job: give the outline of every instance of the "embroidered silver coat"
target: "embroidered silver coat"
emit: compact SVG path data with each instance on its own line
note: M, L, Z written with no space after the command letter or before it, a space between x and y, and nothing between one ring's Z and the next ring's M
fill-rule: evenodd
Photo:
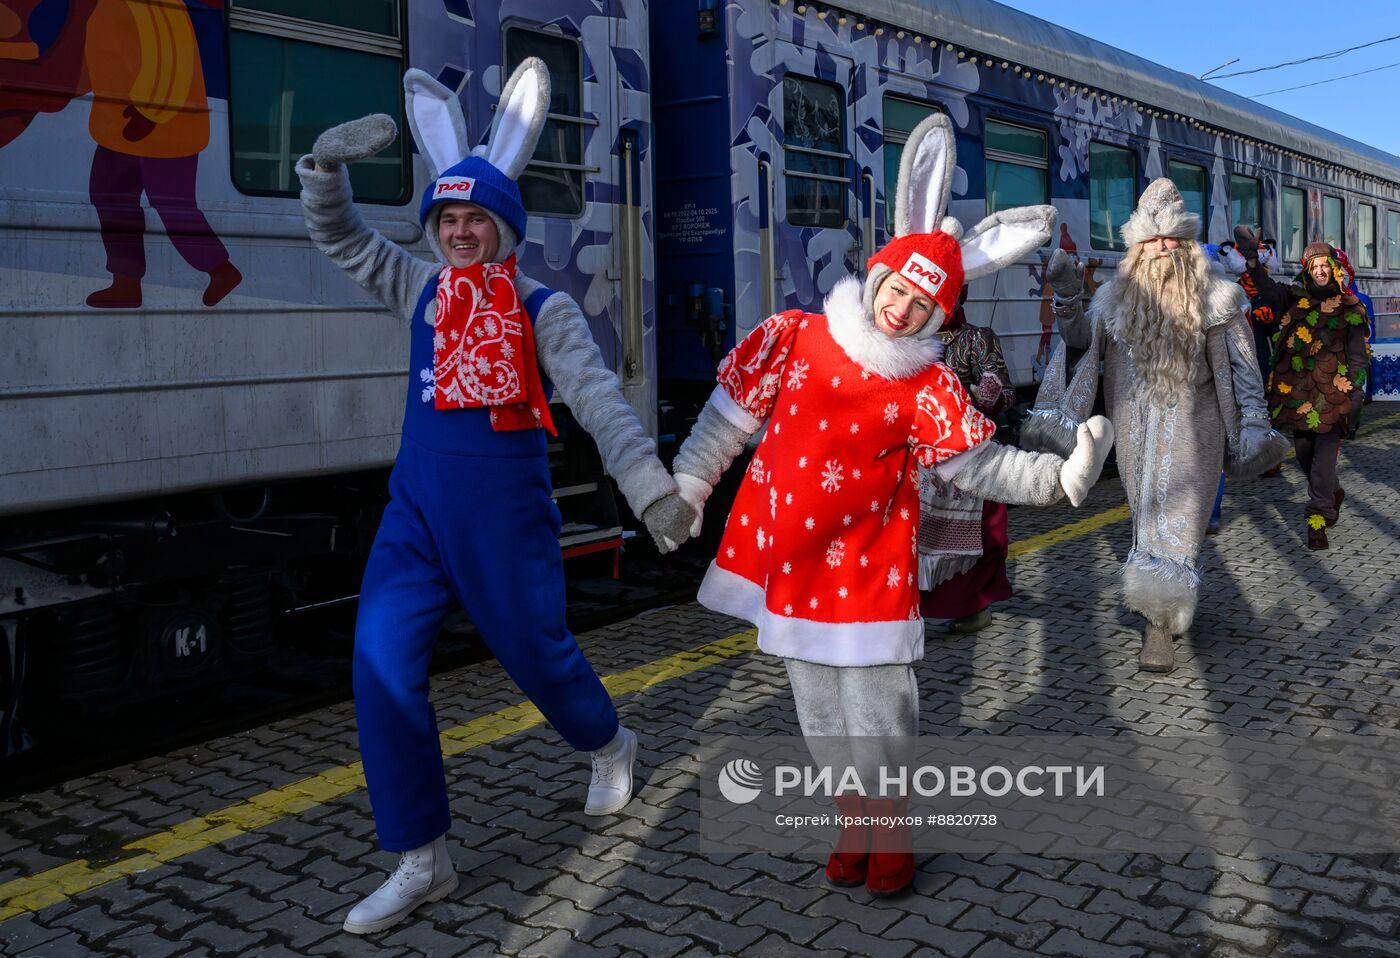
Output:
M1119 473L1133 517L1133 544L1123 568L1124 604L1176 635L1186 631L1194 615L1200 578L1199 555L1222 469L1229 458L1233 474L1254 474L1280 458L1286 443L1270 427L1247 317L1248 303L1239 285L1213 273L1205 279L1203 291L1204 341L1193 379L1171 408L1148 402L1134 390L1139 381L1131 345L1113 338L1110 319L1121 306L1121 285L1111 280L1096 291L1086 313L1081 296L1052 304L1066 345L1088 351L1079 362L1102 363L1106 412L1115 427Z

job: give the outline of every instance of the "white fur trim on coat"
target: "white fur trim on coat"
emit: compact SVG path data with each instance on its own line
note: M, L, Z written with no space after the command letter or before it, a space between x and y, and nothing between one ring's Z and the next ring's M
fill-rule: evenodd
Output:
M758 647L769 654L832 666L866 666L911 663L922 659L924 654L924 623L922 619L852 623L828 623L774 614L766 608L764 590L755 583L712 562L698 592L697 600L707 608L748 621L758 628Z
M935 338L891 337L877 329L872 316L862 303L863 285L859 278L847 276L838 281L826 298L824 308L832 337L847 355L860 366L888 380L905 379L929 367L941 358L944 345Z

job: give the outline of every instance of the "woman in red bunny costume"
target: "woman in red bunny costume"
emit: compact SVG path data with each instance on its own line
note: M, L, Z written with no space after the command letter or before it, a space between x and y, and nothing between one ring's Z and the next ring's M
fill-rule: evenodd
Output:
M835 797L843 826L825 873L834 885L865 885L875 895L899 894L913 882L912 833L903 820L907 797L878 794L879 767L895 768L918 727L918 692L912 666L924 653L917 578L918 466L925 466L978 495L1009 503L1047 504L1066 494L1077 506L1097 477L1112 440L1112 428L1100 416L1083 425L1069 460L990 444L993 425L974 408L954 373L939 362L942 344L932 335L955 309L963 283L1011 263L1048 240L1056 212L1048 206L1003 211L979 223L965 238L959 221L944 215L955 167L952 128L946 116L934 115L919 125L907 143L899 172L896 237L870 260L868 275L839 280L825 301L823 314L788 311L766 319L719 366L719 383L672 466L682 495L700 512L715 483L750 438L767 425L736 499L717 556L698 592L701 604L755 623L760 650L784 658L803 733L818 765L856 769L864 790Z

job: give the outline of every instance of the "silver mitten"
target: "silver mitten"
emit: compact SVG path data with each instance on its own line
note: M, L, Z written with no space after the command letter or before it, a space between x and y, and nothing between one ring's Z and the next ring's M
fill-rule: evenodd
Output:
M1063 249L1056 249L1051 255L1046 268L1046 279L1058 299L1072 299L1079 295L1083 288L1083 266Z
M386 114L373 114L329 128L317 137L312 149L312 156L317 166L327 170L336 170L343 164L370 157L379 152L393 142L398 132L394 120Z
M692 525L696 518L695 508L678 493L671 493L646 508L641 517L661 553L673 551L690 538Z
M1279 464L1291 448L1291 442L1266 421L1247 417L1243 422L1240 434L1238 457L1230 458L1227 471L1231 479L1251 479Z

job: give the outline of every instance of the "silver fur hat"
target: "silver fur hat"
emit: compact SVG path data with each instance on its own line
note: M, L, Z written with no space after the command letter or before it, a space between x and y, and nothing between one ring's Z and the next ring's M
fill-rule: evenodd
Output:
M1179 190L1169 178L1161 177L1149 184L1141 196L1137 206L1121 230L1122 239L1131 247L1159 236L1194 241L1198 239L1200 228L1200 217L1188 211Z

